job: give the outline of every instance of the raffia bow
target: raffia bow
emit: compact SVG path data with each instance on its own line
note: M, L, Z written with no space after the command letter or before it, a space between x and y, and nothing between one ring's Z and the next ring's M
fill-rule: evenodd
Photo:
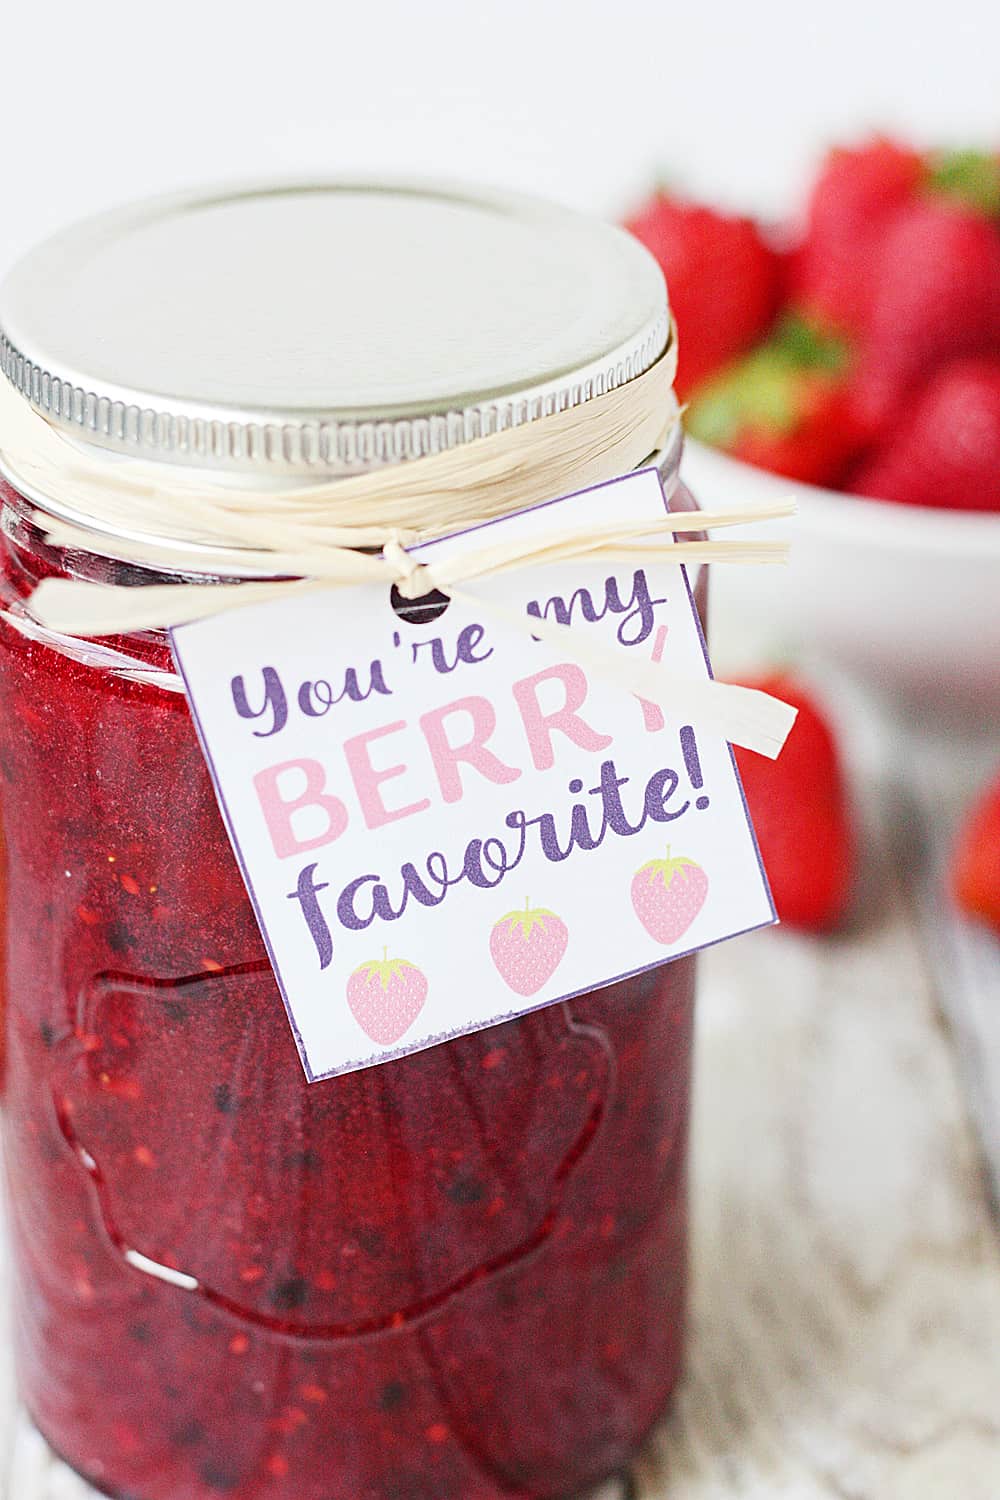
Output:
M409 600L436 590L525 635L549 640L570 658L730 740L772 757L779 753L796 711L766 694L734 685L681 677L598 644L573 627L521 616L466 592L462 586L479 577L586 556L761 564L785 561L786 543L718 540L673 543L676 535L789 516L794 505L781 503L749 512L665 514L660 522L608 522L511 540L424 561L408 550L415 545L616 478L635 469L668 440L679 441L679 407L672 391L676 339L659 361L639 377L581 404L413 461L337 479L265 488L147 461L115 458L67 439L7 386L0 397L0 448L11 479L76 521L37 511L35 519L53 545L102 553L153 570L184 575L190 581L125 587L62 578L45 579L27 604L34 625L60 635L90 638L182 624L224 610L281 598L295 592L369 583L392 584ZM213 582L192 580L193 557L199 570L211 569Z

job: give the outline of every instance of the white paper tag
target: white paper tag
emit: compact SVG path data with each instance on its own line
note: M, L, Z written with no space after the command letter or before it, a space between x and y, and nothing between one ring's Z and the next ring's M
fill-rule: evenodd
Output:
M488 613L491 602L511 614L561 619L606 647L660 661L675 675L704 680L711 673L685 569L633 552L628 558L585 557L483 577L462 589L486 606L482 614L453 599L439 617L406 622L381 584L332 589L228 611L172 630L173 647L230 836L248 887L309 1078L317 1080L382 1062L598 987L776 919L730 747L725 740L635 697L604 672L585 671L550 641L537 641ZM420 561L510 538L608 519L659 520L665 507L659 474L650 469L421 547Z

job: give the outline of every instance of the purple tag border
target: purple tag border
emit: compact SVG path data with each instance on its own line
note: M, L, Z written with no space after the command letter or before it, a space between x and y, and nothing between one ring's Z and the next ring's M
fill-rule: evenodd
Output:
M591 984L583 988L422 1040L419 1044L387 1049L318 1074L312 1069L251 880L250 875L176 643L176 636L199 621L191 621L167 629L172 656L185 690L185 697L216 797L268 957L308 1083L318 1083L418 1053L454 1039L488 1029L617 984L712 947L779 923L778 916L732 745L727 747L771 917L751 926ZM661 473L654 465L621 476L455 531L408 549L413 554L521 517L617 485L634 474L655 473L666 512L671 513ZM679 565L709 678L715 679L686 564Z

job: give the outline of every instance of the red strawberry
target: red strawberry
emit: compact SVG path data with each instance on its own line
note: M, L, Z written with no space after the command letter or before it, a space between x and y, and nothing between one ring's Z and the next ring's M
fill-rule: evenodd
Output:
M795 679L778 673L746 683L778 696L798 709L798 717L777 762L741 749L735 751L753 824L779 917L790 925L819 930L833 926L845 915L853 878L854 848L840 759L831 727L813 699Z
M704 378L755 342L771 322L781 298L782 262L776 251L767 245L758 227L749 218L731 217L699 205L675 199L657 192L625 225L653 253L664 273L679 336L678 394L683 398Z
M831 149L823 164L809 200L804 238L791 262L792 296L812 315L855 334L867 323L875 248L887 224L900 207L915 195L926 168L918 152L886 138L876 138L857 147Z
M852 416L848 382L850 356L847 345L791 313L762 345L700 388L685 415L690 434L745 461L797 480L826 485L837 485L857 449L857 435Z
M1000 774L974 806L960 832L952 858L951 871L951 887L956 903L968 914L989 924L1000 934Z
M355 1019L369 1038L382 1046L392 1045L408 1030L422 1010L427 997L428 985L426 978L420 969L403 959L388 960L384 952L383 961L373 960L359 966L350 976L347 987L348 1004Z
M857 471L847 488L854 493L907 504L971 510L1000 511L1000 358L954 361L932 377L886 441Z
M952 358L1000 351L1000 227L977 212L941 196L917 200L901 209L888 228L879 247L864 356L855 385L855 409L860 425L874 436L884 431L901 412L909 394L932 375L939 364Z
M649 935L660 944L670 945L677 941L691 925L703 906L708 892L708 877L701 866L687 858L670 856L669 846L666 858L650 860L637 871L631 884L631 898L637 916Z
M524 910L509 912L494 925L490 937L490 951L495 966L508 987L522 996L532 996L541 989L556 970L566 950L569 935L566 926L552 911L542 908L531 909L526 901Z

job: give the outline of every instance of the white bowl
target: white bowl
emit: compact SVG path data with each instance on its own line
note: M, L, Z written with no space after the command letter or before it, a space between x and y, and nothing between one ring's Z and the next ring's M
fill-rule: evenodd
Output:
M793 521L767 523L718 535L784 537L792 541L790 564L781 568L723 565L713 569L713 632L723 655L737 663L825 659L876 690L889 703L905 713L924 708L978 722L1000 740L1000 514L945 511L858 498L775 476L688 438L681 473L705 511L751 507L783 497L793 497L799 510Z

